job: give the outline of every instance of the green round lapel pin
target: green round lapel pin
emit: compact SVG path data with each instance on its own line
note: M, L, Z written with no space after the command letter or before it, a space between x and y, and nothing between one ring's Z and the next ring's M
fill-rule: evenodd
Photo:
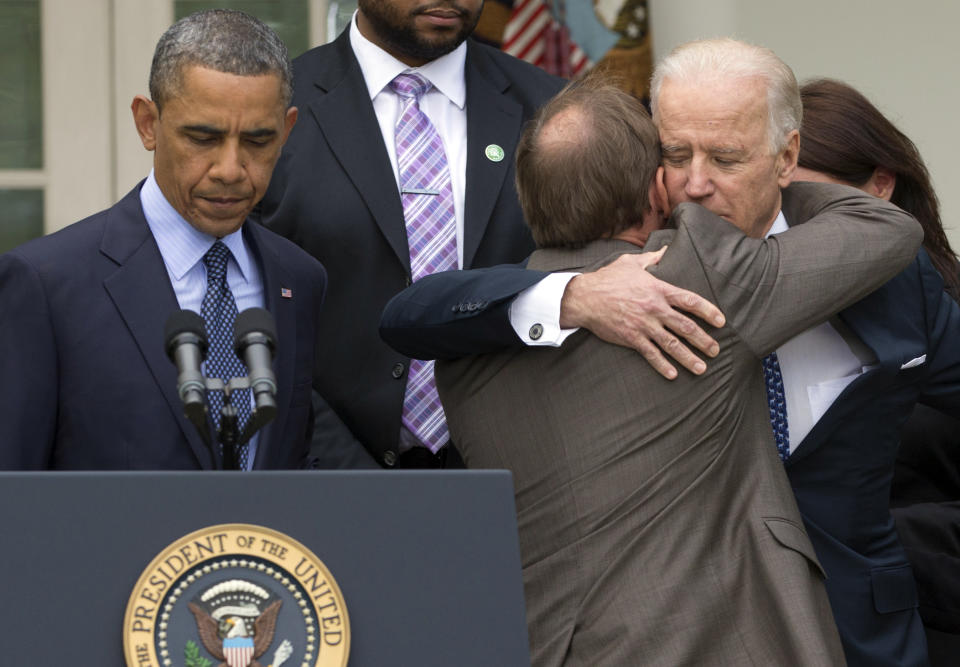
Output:
M498 144L491 144L485 147L485 155L491 162L499 162L503 160L505 156L504 150Z

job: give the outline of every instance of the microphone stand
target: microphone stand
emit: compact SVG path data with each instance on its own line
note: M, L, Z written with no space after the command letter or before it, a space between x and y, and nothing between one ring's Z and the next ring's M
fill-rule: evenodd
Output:
M221 411L221 416L218 437L223 455L223 469L228 470L238 470L239 459L237 454L238 444L238 417L236 409L231 402L231 395L229 391L224 393L224 399Z
M232 378L226 384L221 378L204 378L201 368L207 349L203 320L195 312L187 310L176 311L166 322L165 345L168 355L178 368L178 393L184 406L184 413L210 451L212 460L219 469L238 469L238 450L276 416L276 382L269 365L273 357L276 335L272 316L265 309L253 308L240 313L235 324L235 350L240 360L254 369L253 378L248 375ZM212 441L207 416L209 412L205 394L209 391L221 391L224 396L217 436L219 451ZM237 410L232 403L233 393L242 389L251 389L253 405L250 418L240 435Z
M224 395L219 428L217 434L218 442L222 453L220 470L237 470L239 462L238 449L250 440L260 428L273 419L276 409L273 405L253 407L250 417L241 435L239 428L237 411L232 402L233 393L238 390L251 388L251 384L247 375L230 379L226 384L220 378L204 378L207 391L221 391ZM218 459L209 436L208 426L205 417L207 410L204 403L204 416L202 422L191 419L201 436L211 449L214 461Z

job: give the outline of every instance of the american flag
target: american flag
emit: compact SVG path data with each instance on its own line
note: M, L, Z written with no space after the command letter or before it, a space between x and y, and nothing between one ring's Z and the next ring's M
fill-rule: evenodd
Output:
M540 67L552 74L568 78L578 75L591 64L587 56L579 46L571 40L567 27L557 18L546 0L515 0L510 20L506 24L503 37L503 51ZM562 14L562 3L558 13Z

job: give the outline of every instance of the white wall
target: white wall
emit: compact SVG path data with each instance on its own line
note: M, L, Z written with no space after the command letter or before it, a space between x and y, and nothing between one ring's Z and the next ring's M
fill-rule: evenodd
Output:
M960 164L954 157L960 144L953 131L955 110L960 109L960 31L960 3L949 0L734 0L649 0L655 56L665 55L674 45L694 38L729 35L770 47L792 66L800 80L824 75L841 79L857 87L916 142L930 170L942 204L944 223L955 249L960 249ZM46 143L48 147L48 232L111 204L148 172L152 157L139 144L128 108L133 94L146 91L146 74L156 39L172 18L172 0L83 0L44 0ZM319 42L326 0L300 0L308 2L318 27L314 31ZM70 44L70 34L96 35L97 40L84 39L85 53ZM53 30L63 24L84 26L81 30ZM83 126L83 146L75 128ZM94 174L107 176L92 183ZM109 48L111 27L115 41Z
M42 0L43 34L44 157L45 169L7 175L4 181L22 187L43 187L45 191L45 232L54 231L113 204L147 174L152 164L152 154L144 149L135 130L130 105L135 94L148 94L148 75L155 44L174 18L173 0ZM327 0L296 0L307 4L312 44L320 44L325 33Z
M957 155L960 144L955 131L957 112L960 107L960 3L944 0L806 0L649 0L655 58L664 55L678 43L702 37L730 36L770 47L793 68L799 80L825 76L846 81L860 90L916 143L931 173L942 205L943 222L955 250L960 249L960 166Z

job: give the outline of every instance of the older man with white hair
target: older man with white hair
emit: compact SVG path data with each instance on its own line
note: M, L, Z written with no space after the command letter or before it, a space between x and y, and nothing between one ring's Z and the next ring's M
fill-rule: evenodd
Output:
M912 265L874 293L841 312L839 316L792 339L763 361L773 433L811 540L827 575L827 588L849 665L927 665L927 651L912 573L888 509L890 486L900 429L918 401L952 415L960 414L960 309L944 292L941 279L922 250ZM697 202L756 238L785 231L792 222L781 213L782 190L790 183L796 165L801 112L792 73L771 51L727 38L682 44L657 66L652 87L654 117L661 137L668 203ZM535 333L550 324L517 322L518 305L529 293L510 299L541 279L533 272L506 270L417 285L403 297L411 303L438 303L442 313L464 293L494 305L484 313L446 314L446 329L434 322L403 322L407 304L399 300L386 311L384 323L400 322L401 328L386 330L393 344L422 355L439 348L448 356L478 352L518 342L523 336L488 337L496 328L488 319L503 317L512 309L515 329ZM558 324L583 325L610 341L629 341L639 281L635 267L617 262L600 271L570 279L563 294ZM472 328L485 334L464 334Z

